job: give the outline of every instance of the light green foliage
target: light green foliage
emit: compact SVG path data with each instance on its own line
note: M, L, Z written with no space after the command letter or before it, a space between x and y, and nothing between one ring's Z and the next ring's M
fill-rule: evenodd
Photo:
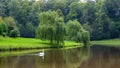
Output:
M10 37L19 37L20 35L20 33L18 29L14 29L10 31Z
M84 42L83 41L82 37L82 33L79 31L78 33L77 31L76 41L80 43Z
M61 44L59 45L64 45L64 40L65 30L65 26L63 18L56 18L55 23L56 21L55 26L55 39L58 45Z
M114 47L120 47L120 38L116 39L112 39L106 40L95 41L91 41L91 44L96 45L111 46Z
M66 32L69 40L73 40L76 41L76 37L79 31L80 33L82 29L82 28L81 24L76 20L72 21L70 20L66 25Z
M4 20L8 28L8 36L13 37L15 37L20 36L20 33L16 25L16 22L14 18L12 17L5 17Z
M50 43L53 44L53 42L59 45L64 43L64 29L65 31L64 26L64 22L63 18L58 16L58 14L54 11L50 11L46 12L40 13L40 23L36 31L36 36L37 38L46 39L50 40Z
M60 17L64 17L64 16L61 10L59 9L56 11L59 16Z
M5 36L9 35L11 37L16 37L20 36L20 33L18 29L17 28L14 18L10 17L5 17L3 21L2 17L0 17L0 35Z
M72 21L69 21L66 26L67 38L67 39L75 41L81 43L79 42L83 42L85 44L83 45L88 45L90 41L90 35L88 31L84 30L80 23L76 20Z
M3 19L2 18L1 16L0 19L0 35L5 36L6 36L8 32L8 28Z
M16 24L16 22L14 18L12 17L5 17L4 20L7 25L9 29L10 30L11 30L17 27Z
M83 30L82 33L82 40L84 44L85 45L89 45L90 41L90 35L88 31Z

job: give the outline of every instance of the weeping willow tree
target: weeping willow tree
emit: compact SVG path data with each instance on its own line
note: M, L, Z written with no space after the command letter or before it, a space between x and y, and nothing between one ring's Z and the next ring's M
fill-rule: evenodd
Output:
M70 40L75 41L79 43L84 43L84 45L88 45L90 41L90 36L89 32L85 30L77 20L72 20L74 21L71 20L69 21L68 22L66 25L67 39Z
M40 13L40 23L37 29L36 30L36 37L42 39L43 40L47 40L45 39L50 40L50 43L53 44L61 45L64 44L64 31L65 33L64 19L57 14L57 12L53 11L46 11L48 12L44 12Z
M82 32L82 41L84 44L85 45L89 45L90 41L90 35L88 31L84 30Z
M80 23L76 20L71 21L73 20L71 20L67 22L69 23L66 24L66 27L67 39L77 41L77 34L79 34L79 31L80 32L82 28L81 24L78 24ZM81 35L79 35L79 36L80 36Z

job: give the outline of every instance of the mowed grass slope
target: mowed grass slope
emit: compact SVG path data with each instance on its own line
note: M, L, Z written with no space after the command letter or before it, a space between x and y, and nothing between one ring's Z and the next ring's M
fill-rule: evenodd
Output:
M111 46L120 47L120 38L116 39L113 39L107 40L95 41L90 42L94 45L100 45Z
M44 40L44 41L39 39L31 38L14 38L4 37L0 37L0 49L20 49L24 48L22 49L29 48L38 48L47 47L51 47L52 46L49 42L48 40ZM68 41L65 41L65 45L63 46L67 47L77 45L81 45L82 47L82 44L79 44L75 42L70 41L72 42ZM55 44L54 46L56 46Z

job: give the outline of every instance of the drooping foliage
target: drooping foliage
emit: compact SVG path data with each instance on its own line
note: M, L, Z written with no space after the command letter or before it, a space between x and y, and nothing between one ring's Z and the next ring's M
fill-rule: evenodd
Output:
M72 20L74 21L69 21L66 26L67 38L67 39L81 43L84 43L84 45L88 45L90 41L90 36L89 32L85 30L77 20Z
M57 12L53 11L49 11L41 13L40 14L40 20L41 18L40 23L36 31L36 37L39 38L44 39L42 40L46 39L50 40L50 43L53 44L58 44L59 45L64 43L64 29L65 31L64 24L64 19L63 18L58 16Z
M84 45L88 46L90 43L90 35L88 31L84 30L82 32L82 41L84 44Z
M81 2L81 0L48 0L13 0L0 0L0 15L3 19L7 17L10 17L14 18L15 22L17 22L16 25L20 32L21 37L35 37L35 31L38 26L39 23L41 19L39 18L39 14L50 10L53 11L57 11L58 15L61 17L63 17L65 23L66 23L70 20L75 20L77 19L80 23L80 24L84 26L87 31L89 31L91 36L90 35L91 40L98 40L107 39L116 38L120 38L120 32L119 28L120 18L120 0L82 0L85 2ZM9 26L7 35L8 34L10 33ZM4 32L3 34L5 34Z
M71 19L66 25L66 32L68 36L67 38L70 40L78 41L77 40L77 33L78 35L80 31L81 33L82 28L81 24L76 20L72 21Z

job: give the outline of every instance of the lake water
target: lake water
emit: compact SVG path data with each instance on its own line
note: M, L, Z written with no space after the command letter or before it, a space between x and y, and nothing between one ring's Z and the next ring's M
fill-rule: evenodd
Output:
M0 54L3 54L0 58L0 68L120 68L120 48L107 47L101 46L91 46L93 47L88 48L90 47L84 48L86 47L79 48L63 49L54 49L44 50L44 52L42 48L42 51L33 53L17 55L11 56L13 55L8 55L6 56L2 51ZM44 53L43 55L40 53Z

